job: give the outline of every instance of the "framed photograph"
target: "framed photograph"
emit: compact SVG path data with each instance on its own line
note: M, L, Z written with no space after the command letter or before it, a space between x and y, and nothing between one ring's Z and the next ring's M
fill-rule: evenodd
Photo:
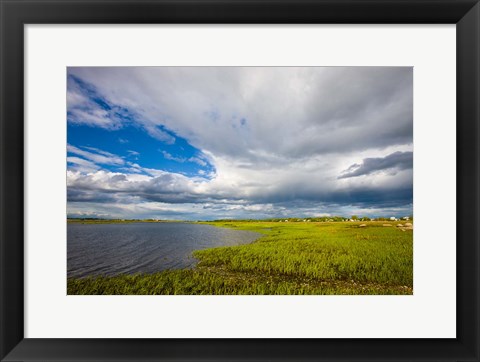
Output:
M478 187L480 6L477 1L270 1L248 2L224 1L1 1L1 106L1 291L0 356L2 361L107 360L239 360L315 360L478 361L479 289Z

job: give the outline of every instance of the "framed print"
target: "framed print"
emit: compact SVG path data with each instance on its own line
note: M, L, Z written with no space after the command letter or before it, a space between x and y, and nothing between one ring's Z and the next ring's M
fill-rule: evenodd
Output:
M298 2L169 1L57 1L14 2L2 0L1 201L1 360L57 360L427 360L478 361L478 188L479 4L475 1Z

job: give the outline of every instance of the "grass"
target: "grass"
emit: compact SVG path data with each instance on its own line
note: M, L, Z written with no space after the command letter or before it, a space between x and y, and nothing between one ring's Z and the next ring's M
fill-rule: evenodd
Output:
M79 279L67 279L67 294L199 294L214 295L239 294L243 295L256 294L288 295L293 294L315 294L319 295L336 294L413 294L413 238L411 229L403 231L394 227L383 227L384 222L366 222L367 227L359 228L360 222L323 222L319 223L307 222L286 223L270 222L221 222L207 223L216 226L255 231L265 235L249 245L207 249L194 252L194 256L199 259L198 267L188 270L173 270L150 274L124 275L112 277L94 277Z

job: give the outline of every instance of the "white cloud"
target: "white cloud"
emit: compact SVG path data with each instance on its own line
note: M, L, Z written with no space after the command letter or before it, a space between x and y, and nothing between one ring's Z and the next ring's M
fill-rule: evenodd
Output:
M74 146L69 144L67 146L67 151L73 154L84 157L84 158L93 162L97 164L110 165L122 165L126 162L122 158L116 155L94 148L88 147L83 147L95 152L90 152Z
M100 167L94 163L84 159L76 157L67 157L67 162L72 164L74 165L69 167L69 168L83 173L88 173L92 172L97 171Z
M197 157L192 157L188 159L188 161L196 163L201 166L203 166L203 167L207 165L207 163L203 160Z
M180 157L178 157L174 156L167 152L162 150L161 153L163 154L164 158L170 160L182 163L186 161L186 158Z

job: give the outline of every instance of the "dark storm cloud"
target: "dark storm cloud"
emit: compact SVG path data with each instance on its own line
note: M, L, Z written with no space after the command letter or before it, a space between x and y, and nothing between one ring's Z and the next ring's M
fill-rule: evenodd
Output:
M353 205L364 208L369 207L390 207L398 205L404 205L412 203L413 199L413 190L411 186L401 186L397 187L371 188L364 187L343 189L332 191L323 191L317 192L310 190L299 190L294 192L282 193L277 193L254 199L252 202L263 203L269 203L281 205L288 205L298 207L301 205L305 207L312 203L320 203L336 205Z
M383 158L365 158L361 164L353 164L346 170L344 174L337 178L341 179L361 176L363 175L367 175L384 170L398 170L413 169L413 152L395 152Z
M398 184L378 187L352 186L334 190L327 188L323 189L310 185L306 187L300 183L280 186L269 190L261 188L256 193L244 194L234 190L221 192L216 190L201 193L197 192L178 175L166 175L141 182L128 182L116 174L97 183L87 176L83 177L79 180L70 184L68 190L68 202L88 202L105 203L120 202L125 203L148 202L157 202L173 204L199 204L212 203L217 206L219 210L223 209L225 204L259 204L290 205L296 207L301 204L303 208L312 203L355 205L362 207L392 207L396 205L404 205L412 203L413 195L410 175L404 176L405 181ZM118 183L117 179L122 179L122 183ZM208 208L216 208L211 204Z
M67 191L67 202L95 202L99 203L114 202L115 200L115 195L103 192L99 190L86 190L79 188L69 187Z

